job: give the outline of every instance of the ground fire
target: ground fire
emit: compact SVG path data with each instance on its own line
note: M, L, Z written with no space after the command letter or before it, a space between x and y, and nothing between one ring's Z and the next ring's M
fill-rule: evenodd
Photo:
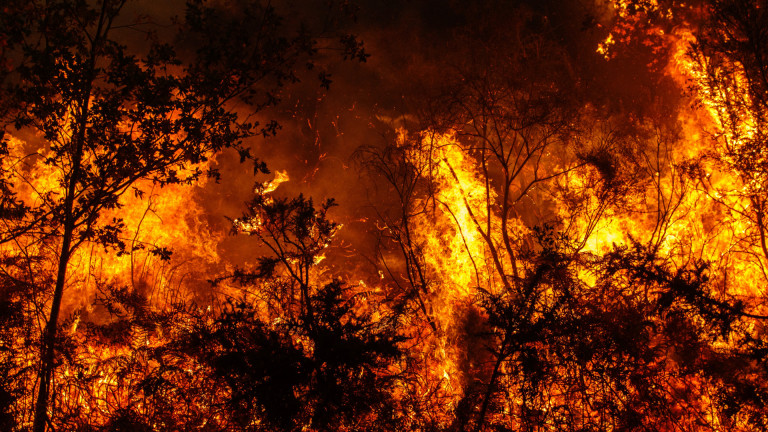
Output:
M768 2L761 0L514 0L449 1L75 0L7 0L0 10L0 430L12 431L768 431L768 303Z

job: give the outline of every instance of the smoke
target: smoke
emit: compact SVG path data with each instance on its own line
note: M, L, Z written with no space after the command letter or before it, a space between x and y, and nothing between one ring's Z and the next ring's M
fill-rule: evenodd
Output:
M329 91L319 86L313 71L301 75L302 81L281 94L281 106L262 114L263 120L276 118L282 126L277 136L250 140L253 153L273 171L286 171L291 179L274 193L280 197L302 194L319 200L332 197L339 203L330 216L343 225L335 243L342 248L325 264L349 277L374 276L377 213L397 203L382 201L387 195L376 192L388 188L371 175L357 156L362 147L382 147L392 140L393 129L400 127L416 131L427 124L441 95L462 80L461 74L478 61L503 64L508 58L523 59L530 54L520 52L532 39L554 54L546 61L561 68L553 78L572 101L572 109L605 122L615 118L631 119L623 127L632 129L631 120L644 117L655 110L656 116L674 120L674 111L681 101L679 86L664 72L665 53L659 53L654 45L633 42L607 59L596 50L616 19L612 2L589 0L553 1L399 1L383 2L371 0L358 2L357 21L346 30L361 37L370 56L366 62L340 61L336 52L319 52L326 60L332 82ZM272 180L270 175L254 176L252 166L241 164L237 155L225 153L214 162L223 175L219 183L211 181L196 187L189 198L203 207L206 234L221 239L215 245L222 271L252 263L261 252L253 238L229 235L231 224L229 218L240 216L257 183ZM167 23L183 12L183 1L166 2L136 2L128 12L152 16L156 22ZM320 2L306 1L277 2L276 6L296 9L305 18L323 15L316 12ZM523 66L523 70L500 70L508 74L537 74ZM184 244L171 244L170 249L183 250Z
M461 79L461 73L477 61L505 63L506 59L523 57L519 51L529 40L538 39L555 53L544 66L568 68L557 77L564 93L574 101L573 109L603 118L620 117L628 119L645 117L651 109L673 111L679 103L679 87L654 62L663 62L653 47L637 44L608 60L596 51L599 42L607 36L614 17L611 2L579 1L477 1L425 1L359 2L358 22L350 31L361 36L370 55L366 63L334 62L329 71L333 82L329 91L317 87L310 77L285 95L283 109L276 112L283 127L277 137L254 140L254 153L265 160L271 169L288 171L292 181L281 186L277 193L289 195L300 193L318 198L335 197L340 206L331 214L345 225L339 237L355 244L369 244L375 216L374 206L385 207L391 203L376 202L371 191L383 185L370 184L371 179L354 156L361 147L385 145L395 127L418 130L427 123L435 101ZM230 214L248 197L252 176L226 156L219 160L225 177L221 186L211 185L211 194L223 193L227 197L205 201L219 205L210 209L212 214ZM247 254L248 246L235 246L248 239L229 239L225 246L236 254ZM535 71L501 71L510 73L539 73Z

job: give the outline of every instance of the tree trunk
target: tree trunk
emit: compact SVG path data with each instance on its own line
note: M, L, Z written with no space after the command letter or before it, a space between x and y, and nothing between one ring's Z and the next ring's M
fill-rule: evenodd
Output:
M483 400L476 424L475 425L474 432L480 432L483 426L491 398L493 395L495 385L500 373L500 368L506 357L505 353L507 342L509 337L509 333L506 333L504 338L501 344L491 377L490 378Z
M57 330L57 326L66 275L67 266L71 253L70 248L73 230L66 227L62 244L61 255L59 260L57 276L53 299L49 318L42 337L41 356L41 366L38 378L40 384L35 409L33 432L44 432L48 418L47 409L53 372L55 368L55 352L54 348Z
M49 318L41 339L41 364L38 379L40 383L35 409L33 432L45 432L48 416L48 406L51 382L55 365L55 343L58 320L66 277L67 268L72 252L72 242L76 224L74 212L75 196L82 169L81 165L85 145L87 124L89 113L90 96L92 88L92 75L91 79L87 81L85 89L75 135L75 151L72 158L72 167L64 201L64 230L52 303ZM92 74L93 67L93 53L90 69Z
M33 432L45 432L48 416L47 412L51 381L55 365L55 343L58 320L66 277L67 267L72 251L72 243L75 227L74 205L76 188L81 172L81 164L85 138L85 129L87 122L87 104L82 114L76 139L76 149L73 159L73 169L69 181L64 203L64 230L52 303L48 321L44 330L41 341L41 364L38 379L40 383L35 409Z

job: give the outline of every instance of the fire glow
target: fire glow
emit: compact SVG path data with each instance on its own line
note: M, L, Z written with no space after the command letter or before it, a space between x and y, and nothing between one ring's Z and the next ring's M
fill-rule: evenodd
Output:
M424 11L414 4L384 24L366 1L357 12L364 23L346 22L349 5L332 5L319 31L310 1L294 23L291 5L256 1L188 1L170 14L144 4L59 1L9 5L2 13L0 40L4 103L0 230L0 379L0 427L11 431L100 430L299 431L411 430L415 431L586 430L750 431L768 428L768 378L765 288L768 277L768 145L768 62L768 3L743 0L562 2L562 8L585 15L578 33L552 7L519 2L453 6L432 30L414 29L412 52L392 52L387 37ZM14 22L38 22L34 10L70 18L80 39L70 40L48 27L23 32ZM360 103L351 89L377 81L379 86L402 87L403 106L389 111L372 88ZM30 53L50 52L38 39L62 46L46 88ZM173 26L194 36L154 45ZM139 54L142 45L124 30L146 32L149 54ZM163 17L187 13L158 31L151 12ZM84 63L92 81L69 76ZM409 71L407 78L386 74L400 68ZM264 32L241 33L257 23Z

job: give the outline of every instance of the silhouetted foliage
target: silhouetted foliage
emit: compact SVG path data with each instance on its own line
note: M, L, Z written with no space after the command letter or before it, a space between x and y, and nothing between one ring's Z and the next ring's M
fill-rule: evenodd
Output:
M729 211L740 208L748 201L748 208L738 215L750 226L740 236L748 249L759 247L760 253L753 258L764 271L768 266L768 224L765 191L768 186L768 161L765 156L768 149L768 65L768 35L765 30L768 24L767 3L763 1L733 0L713 0L709 6L710 14L697 33L697 40L691 44L688 55L701 74L700 87L710 96L709 101L718 128L712 132L714 149L706 162L728 173L732 173L738 183L726 187L719 185L706 173L710 168L701 168L698 173L701 184L717 198L717 202Z
M267 323L260 316L259 305L232 301L212 323L201 321L181 340L180 349L197 359L210 374L209 381L225 387L224 412L230 425L238 430L258 430L256 425L261 424L269 430L301 430L309 426L314 430L328 430L365 425L367 430L385 430L394 426L395 416L390 398L394 379L386 367L400 356L397 344L400 339L391 322L372 321L371 316L355 311L355 300L346 296L348 290L340 282L333 282L318 290L311 299L312 307L316 314L314 323L282 317Z
M398 378L388 368L401 357L398 319L363 293L356 292L337 279L317 287L312 276L315 258L328 244L336 226L326 216L330 201L317 210L310 200L300 197L290 200L262 197L251 203L250 216L236 220L235 227L242 231L248 223L248 231L267 244L272 253L269 272L265 272L263 259L254 273L241 271L231 277L243 287L243 297L232 297L217 314L192 312L187 323L170 342L159 348L153 354L163 366L144 379L154 394L183 395L194 400L205 400L211 430L256 430L295 431L307 429L329 431L344 429L389 430L396 427L400 414L395 408L393 390ZM191 383L175 377L173 371L192 367L198 377ZM223 277L217 283L231 278Z
M560 252L557 241L543 239L543 248L533 261L534 266L517 291L485 296L482 306L488 315L492 352L496 362L489 378L485 394L468 394L482 410L476 416L490 426L528 430L547 428L576 431L609 429L642 430L715 428L704 412L709 391L724 400L719 422L748 418L749 427L759 429L766 419L760 410L766 390L760 379L738 382L748 374L765 377L764 366L748 365L749 351L741 344L732 349L722 349L723 344L752 336L745 326L743 307L714 296L706 263L693 263L690 268L671 268L641 244L617 249L600 258L592 257L587 267L597 280L593 287L578 280L575 272L584 263Z
M1 76L0 130L4 131L2 153L4 162L0 184L3 225L0 244L31 244L49 240L58 251L53 264L57 269L49 312L42 308L34 312L47 322L41 338L39 393L34 416L34 431L44 432L50 419L49 405L51 379L57 363L55 344L70 257L83 243L91 242L124 254L127 246L120 236L124 226L122 219L102 220L102 211L121 208L121 198L139 179L159 184L190 183L204 175L219 177L215 170L204 171L199 165L221 150L233 147L254 162L254 170L267 172L265 165L247 154L242 140L256 135L273 136L280 127L273 120L261 125L252 115L278 103L280 89L299 80L300 70L314 69L318 37L337 37L343 58L366 59L365 51L352 35L334 33L333 25L316 31L295 21L286 26L284 15L268 2L242 0L223 4L201 0L187 1L185 18L167 30L156 26L151 17L127 17L122 13L127 0L7 1L0 10ZM31 166L50 167L56 173L44 187L37 190L38 200L27 203L14 192L14 183L35 185ZM11 128L19 133L37 137L28 155L20 147L10 156L5 133ZM130 31L146 33L146 40L130 42ZM326 72L319 72L320 85L327 87L330 81ZM338 8L331 4L327 16L335 21ZM167 259L166 249L154 251ZM174 46L162 40L176 37ZM235 103L241 104L242 110L234 110ZM176 35L162 35L176 29Z

